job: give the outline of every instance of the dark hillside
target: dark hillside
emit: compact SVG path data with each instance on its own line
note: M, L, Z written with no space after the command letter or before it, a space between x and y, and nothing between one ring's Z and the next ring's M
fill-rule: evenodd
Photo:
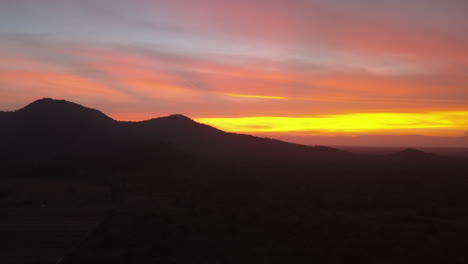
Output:
M48 99L43 99L32 103L24 108L14 112L3 113L0 117L0 123L4 129L0 131L0 145L5 153L34 153L45 156L70 150L74 152L85 151L88 147L90 152L101 151L108 149L114 149L125 142L131 144L131 142L163 142L174 146L180 150L197 156L215 158L244 158L267 159L294 159L341 158L351 155L347 152L325 147L311 147L288 143L277 140L224 132L210 126L198 123L183 115L175 115L138 122L118 122L96 110L87 108L67 101Z

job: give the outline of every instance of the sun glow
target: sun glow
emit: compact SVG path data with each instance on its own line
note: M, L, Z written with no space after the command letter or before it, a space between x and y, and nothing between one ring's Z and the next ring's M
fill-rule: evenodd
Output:
M341 132L345 133L360 132L410 130L416 130L425 129L429 131L441 129L448 130L465 130L468 126L468 112L431 112L429 113L360 113L337 115L309 116L303 117L251 117L229 118L200 118L196 119L198 122L205 123L226 131L235 132L247 132L251 133L260 132L280 132L317 131L333 133Z

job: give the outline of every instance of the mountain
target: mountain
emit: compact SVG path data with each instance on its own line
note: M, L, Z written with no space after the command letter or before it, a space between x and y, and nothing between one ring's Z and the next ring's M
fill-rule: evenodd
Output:
M198 156L213 157L246 158L269 159L300 159L317 158L340 157L349 154L343 151L326 147L313 147L294 144L267 138L261 138L243 134L230 133L222 131L207 125L198 123L185 116L179 115L173 115L166 117L158 118L146 121L121 123L134 137L157 140L169 143L183 150Z
M400 159L413 161L416 160L430 159L435 158L438 156L432 153L429 153L416 149L409 148L393 154L389 157Z
M100 112L96 110L90 109L70 102L50 99L43 99L34 102L23 108L17 111L11 112L4 112L0 117L0 123L2 128L0 132L0 145L5 152L12 152L20 154L34 153L43 155L70 150L81 145L86 141L100 140L109 134L114 124L113 120Z
M155 140L135 138L131 138L125 135L120 127L120 123L107 116L100 111L84 107L78 104L62 100L56 100L47 98L36 101L17 111L0 113L0 146L2 150L0 157L4 159L42 161L47 160L51 161L59 159L81 159L85 158L97 162L104 160L116 162L120 160L128 161L137 155L141 161L146 160L178 158L186 155L168 144Z
M114 152L118 145L146 145L147 141L153 144L169 144L183 152L199 157L222 158L289 159L313 159L345 157L351 155L347 152L327 147L313 147L294 144L272 139L233 133L228 133L207 125L198 123L182 115L173 115L140 122L122 122L116 121L97 110L92 109L67 101L47 98L36 101L21 109L13 112L0 112L0 122L2 129L0 133L0 145L5 153L37 153L45 155L67 151L98 152Z
M15 112L18 115L24 118L38 118L43 120L62 121L71 121L74 123L79 123L83 122L88 124L97 122L106 123L113 121L112 119L101 112L97 110L88 108L75 103L62 100L56 100L49 98L45 98L36 101Z

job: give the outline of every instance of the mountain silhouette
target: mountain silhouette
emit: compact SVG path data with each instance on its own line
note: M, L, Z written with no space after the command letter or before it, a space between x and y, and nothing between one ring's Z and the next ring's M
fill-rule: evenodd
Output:
M112 152L120 145L133 146L146 143L171 145L183 152L202 157L219 158L293 159L304 159L337 158L352 155L347 152L327 147L313 147L294 144L267 138L261 138L248 135L225 132L210 126L198 123L183 115L174 115L138 122L123 122L114 120L97 110L84 107L68 101L46 98L34 102L19 110L11 112L0 112L0 123L3 129L0 133L1 140L0 147L7 153L37 153L43 155L54 153L58 155L64 151L99 152Z
M19 154L23 154L34 153L44 155L70 150L86 141L101 140L109 134L114 121L99 111L87 108L70 102L50 99L49 98L36 101L21 109L13 112L4 112L0 117L0 121L2 129L0 132L1 141L0 145L4 153L13 152Z
M84 122L88 123L95 122L108 122L113 121L112 119L101 112L97 110L85 107L75 103L63 100L57 100L50 98L45 98L36 101L17 111L16 112L17 114L27 118L39 118L57 121L60 119L63 121L69 120L75 123L80 122Z
M417 149L408 148L393 154L390 156L395 158L402 159L410 160L423 159L428 159L433 158L438 156L432 153L428 153Z
M11 112L0 112L0 123L2 128L0 132L0 146L2 150L1 157L7 159L18 160L18 158L36 161L48 160L85 158L98 162L104 160L117 163L121 161L127 161L137 157L142 161L147 161L154 158L163 159L178 158L185 155L166 143L149 139L131 138L125 135L120 127L118 122L107 116L98 110L87 108L71 102L46 98L34 102L19 110Z

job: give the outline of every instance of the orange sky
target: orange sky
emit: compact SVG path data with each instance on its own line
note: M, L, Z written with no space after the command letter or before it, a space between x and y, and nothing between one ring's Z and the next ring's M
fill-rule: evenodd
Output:
M390 1L350 0L294 0L290 1L266 0L239 1L187 0L164 1L160 0L68 1L37 0L28 4L18 1L1 1L0 9L0 110L15 110L34 100L45 97L70 100L98 109L119 120L140 120L169 114L180 113L228 131L259 134L312 136L359 135L392 135L413 134L446 137L463 137L468 128L468 3L462 0L445 1L439 0Z

